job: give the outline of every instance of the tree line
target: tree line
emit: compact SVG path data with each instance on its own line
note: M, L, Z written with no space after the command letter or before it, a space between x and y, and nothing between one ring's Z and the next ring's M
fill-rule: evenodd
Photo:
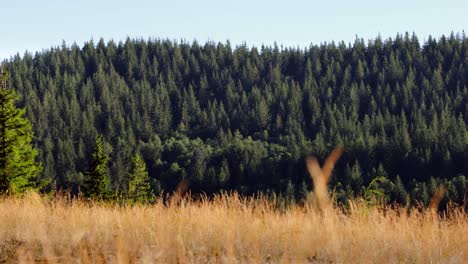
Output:
M306 156L315 155L320 161L336 146L343 146L346 151L336 167L330 184L338 201L345 202L348 198L372 193L389 202L419 201L427 204L440 182L447 186L449 199L463 204L467 196L468 148L468 41L464 33L436 39L430 37L421 45L416 35L406 34L383 40L379 37L367 42L358 38L351 44L333 42L310 46L304 49L274 46L250 47L243 45L232 47L230 43L193 43L154 39L128 39L123 42L89 41L82 46L65 44L33 54L16 55L1 64L11 73L10 82L20 96L16 106L27 109L25 115L31 122L35 135L32 143L38 148L38 161L44 166L36 181L45 182L41 191L70 190L75 193L81 192L89 186L98 186L107 193L120 193L128 195L129 190L144 190L152 195L171 192L182 179L190 180L192 192L215 193L224 190L235 190L243 194L276 193L295 201L302 200L312 187L304 162ZM89 195L98 195L94 189Z

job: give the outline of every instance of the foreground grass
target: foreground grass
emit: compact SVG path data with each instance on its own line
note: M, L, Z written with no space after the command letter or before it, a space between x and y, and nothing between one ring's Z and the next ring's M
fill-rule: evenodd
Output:
M71 201L61 198L52 200L31 194L23 198L0 198L0 262L94 263L239 263L398 263L402 262L417 263L468 263L468 214L456 208L444 216L414 210L407 214L404 209L371 208L356 202L350 210L326 210L321 212L297 207L281 212L264 200L243 200L235 195L217 197L212 201L182 203L178 206L166 206L159 202L154 205L118 206Z

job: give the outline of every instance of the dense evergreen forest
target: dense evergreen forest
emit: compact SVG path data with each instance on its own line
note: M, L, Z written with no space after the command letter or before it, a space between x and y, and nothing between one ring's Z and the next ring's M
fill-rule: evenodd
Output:
M109 184L101 185L109 191L125 192L131 189L133 171L149 175L149 187L154 194L173 191L180 179L189 179L192 192L214 193L223 190L236 190L247 195L258 192L278 193L290 200L300 200L313 188L303 160L310 155L315 155L322 161L335 146L342 145L346 151L334 170L331 186L338 201L343 202L354 196L378 195L390 202L406 203L408 199L428 203L438 184L443 183L448 187L448 199L461 203L468 197L468 40L464 34L454 34L436 39L430 37L422 44L415 35L406 34L383 40L379 37L367 42L358 38L351 44L331 42L302 49L273 46L251 47L244 45L232 47L230 43L192 43L155 39L150 40L128 39L124 42L86 42L83 47L64 45L33 54L18 55L1 63L10 73L10 84L20 95L17 105L25 108L35 134L34 144L39 151L38 159L44 168L38 179L49 183L42 191L70 190L76 194L86 183L86 176L91 167L107 174ZM106 168L93 166L93 157L99 157L107 164Z

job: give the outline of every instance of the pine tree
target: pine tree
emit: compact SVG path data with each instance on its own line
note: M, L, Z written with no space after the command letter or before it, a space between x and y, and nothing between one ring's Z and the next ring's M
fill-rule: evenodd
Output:
M15 91L9 87L7 82L8 74L4 73L0 70L0 163L0 193L5 193L14 194L23 192L29 189L41 187L37 180L38 173L42 170L42 166L35 161L38 152L31 143L33 136L33 132L30 122L24 117L25 109L16 108L15 101L18 97Z
M85 174L84 184L82 192L85 197L96 199L101 199L106 197L108 184L109 184L107 167L107 163L109 158L104 152L102 144L102 135L97 135L95 143L95 149L92 155L92 159L91 164L89 170Z
M291 181L291 179L289 179L287 184L285 192L285 196L287 204L291 204L295 203L295 190L294 186Z
M406 204L408 201L408 194L401 179L399 175L398 174L395 183L395 198L399 204Z
M229 181L230 177L230 173L229 166L227 160L228 159L223 159L221 163L219 175L218 177L219 181L220 184L223 185L227 182Z
M151 194L150 180L146 166L144 162L139 154L138 154L133 157L131 167L131 171L128 177L129 183L128 181L128 186L127 195L129 199L134 202L145 202L150 201L152 195Z
M190 174L192 175L193 179L197 181L198 182L202 182L204 179L205 175L204 175L206 164L205 160L206 158L206 154L204 150L202 149L195 149L192 155L192 162L189 167Z
M355 70L355 75L357 79L357 80L361 80L364 76L364 68L362 63L361 60L358 60Z

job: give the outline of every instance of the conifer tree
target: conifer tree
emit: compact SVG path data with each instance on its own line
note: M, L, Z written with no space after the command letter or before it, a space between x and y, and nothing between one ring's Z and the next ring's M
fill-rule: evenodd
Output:
M85 197L96 199L101 199L106 197L107 189L109 183L108 176L107 163L109 158L104 152L102 144L102 135L97 135L95 143L95 149L92 155L92 159L91 164L89 170L85 174L84 184L82 192Z
M134 202L144 202L149 201L152 195L151 194L150 180L146 166L144 162L139 154L138 154L133 157L131 167L131 171L128 178L129 182L128 181L128 186L127 195L129 199Z
M288 204L292 204L295 203L295 190L294 186L291 181L291 179L289 179L286 187L285 194L286 201Z
M227 160L228 159L223 159L220 166L221 166L220 168L219 177L218 175L219 182L221 185L225 184L230 178L230 173L229 166Z
M402 204L406 204L408 201L408 194L401 179L399 175L398 174L395 183L395 189L396 201Z
M42 170L42 166L34 160L39 152L32 145L33 132L30 122L24 117L25 109L20 109L15 106L15 101L18 97L15 91L9 87L7 82L8 74L4 73L0 68L0 193L14 194L23 192L29 189L40 187L37 181L37 175Z

